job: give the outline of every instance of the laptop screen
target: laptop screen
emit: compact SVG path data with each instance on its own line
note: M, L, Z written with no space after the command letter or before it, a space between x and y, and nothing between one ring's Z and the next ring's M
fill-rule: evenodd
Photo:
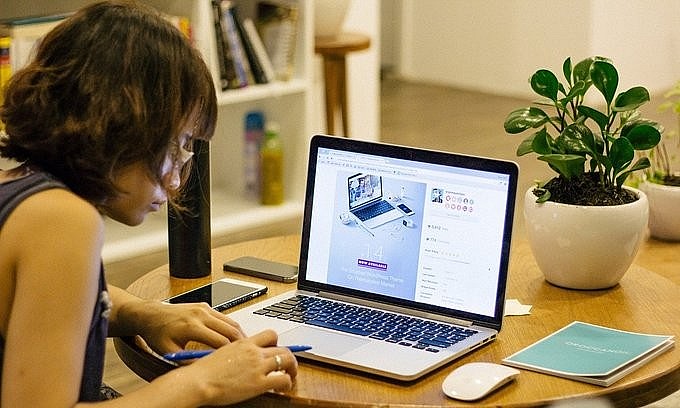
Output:
M517 166L511 162L350 140L316 136L313 140L310 161L300 266L300 288L334 292L434 312L451 314L478 322L501 322L504 299L517 177ZM377 187L382 190L383 199L403 213L401 217L373 229L366 228L350 211L354 202L362 200L361 190Z
M362 173L355 174L347 178L347 184L349 208L351 210L359 207L367 203L374 202L382 198L382 177L374 175Z

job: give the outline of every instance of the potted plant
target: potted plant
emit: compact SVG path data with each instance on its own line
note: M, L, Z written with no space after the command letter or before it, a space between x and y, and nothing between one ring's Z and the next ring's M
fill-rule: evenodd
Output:
M577 289L602 289L616 285L632 263L644 235L648 218L648 206L645 193L623 185L630 173L648 168L651 164L647 156L636 159L635 151L644 151L654 148L660 141L660 128L657 123L641 117L638 108L649 101L649 92L639 85L617 95L619 78L617 70L608 58L592 57L573 65L569 57L562 64L564 82L560 82L554 73L545 69L537 70L530 79L531 89L544 98L528 107L515 110L508 115L504 124L505 131L511 135L534 129L532 134L521 142L517 150L519 156L534 152L556 173L555 177L528 190L525 195L524 212L530 245L535 258L547 281L559 286ZM585 104L591 92L602 97L604 103L598 108Z
M651 166L645 171L639 188L647 194L649 203L649 227L650 235L656 238L676 241L680 240L680 219L675 212L680 205L680 174L673 170L674 164L680 151L680 140L677 131L664 132L663 140L649 153L642 152L650 158ZM672 110L676 115L676 124L680 124L680 80L673 88L664 95L666 100L660 107L660 111Z

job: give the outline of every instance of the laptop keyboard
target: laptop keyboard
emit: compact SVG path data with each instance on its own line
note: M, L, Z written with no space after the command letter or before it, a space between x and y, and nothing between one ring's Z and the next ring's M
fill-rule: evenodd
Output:
M363 209L354 210L353 214L362 221L370 219L394 209L395 208L386 201L382 200Z
M367 337L431 352L437 352L471 336L478 331L444 323L431 321L339 302L321 298L301 295L297 295L254 312L256 314L298 322Z

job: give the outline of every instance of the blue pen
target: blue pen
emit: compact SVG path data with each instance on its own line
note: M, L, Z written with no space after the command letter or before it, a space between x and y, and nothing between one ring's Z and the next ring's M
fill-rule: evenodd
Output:
M173 361L177 361L200 358L209 354L213 352L213 349L206 349L202 350L185 350L177 352L165 354L163 357L167 360ZM305 351L313 349L312 347L307 345L292 345L286 346L292 353Z

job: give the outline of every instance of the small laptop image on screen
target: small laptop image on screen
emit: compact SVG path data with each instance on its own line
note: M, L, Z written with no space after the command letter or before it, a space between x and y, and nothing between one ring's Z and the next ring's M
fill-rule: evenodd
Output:
M383 199L383 184L381 176L362 173L358 173L347 178L349 210L356 218L358 222L369 228L375 228L386 223L400 218L403 214L387 201Z
M246 307L231 314L248 335L270 328L278 333L279 344L310 344L313 349L296 354L301 358L399 380L412 381L496 339L502 325L518 172L517 164L510 161L327 136L316 135L311 140L301 239L297 288ZM368 225L383 215L363 217L359 212L384 201L398 217L374 227Z

